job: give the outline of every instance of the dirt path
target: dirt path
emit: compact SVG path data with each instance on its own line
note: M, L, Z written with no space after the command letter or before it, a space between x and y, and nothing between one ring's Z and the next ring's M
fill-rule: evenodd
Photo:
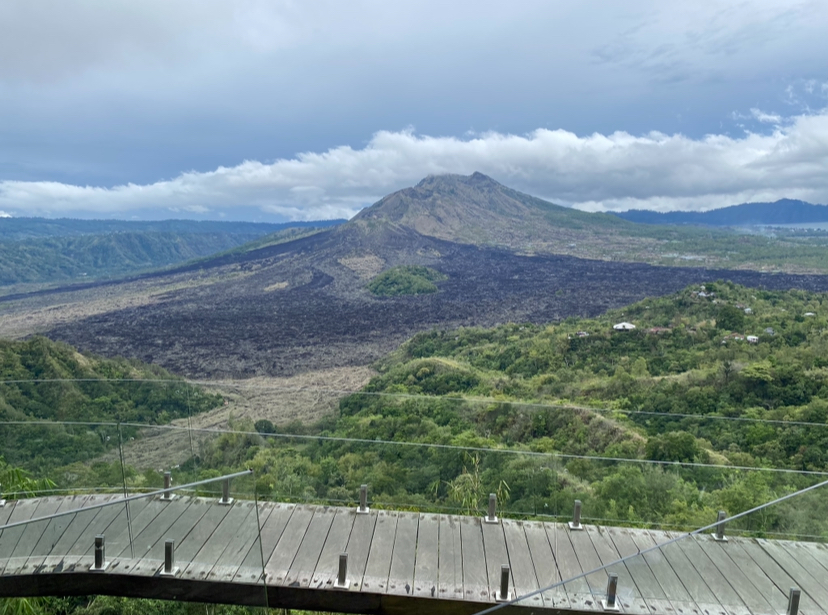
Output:
M198 455L200 446L216 435L204 430L226 429L262 419L270 420L277 428L297 420L307 425L336 410L340 399L365 385L375 373L369 366L350 368L337 368L306 373L291 377L279 378L264 377L233 381L194 381L194 385L220 393L225 399L225 405L211 411L193 416L192 420L178 419L172 422L173 429L162 427L145 429L141 438L125 443L124 454L126 463L140 470L151 468L167 470L189 459L193 448ZM117 450L106 454L105 461L117 460Z

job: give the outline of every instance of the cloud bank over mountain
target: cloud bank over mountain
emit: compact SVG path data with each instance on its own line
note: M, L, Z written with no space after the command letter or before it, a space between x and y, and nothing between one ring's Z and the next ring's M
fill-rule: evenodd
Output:
M363 148L341 146L318 152L307 152L268 163L252 161L207 172L187 172L170 179L147 184L127 184L110 187L80 186L45 181L0 181L0 209L15 215L130 217L239 217L255 210L271 218L294 220L346 218L390 192L413 184L430 174L482 172L513 188L559 203L591 211L620 210L634 208L664 211L677 209L704 210L749 201L773 201L782 197L828 204L828 110L789 118L773 118L776 124L770 133L747 132L739 137L715 133L699 138L655 132L641 135L622 133L579 135L563 130L538 129L524 136L491 132L458 138L420 135L413 130L376 132Z
M701 188L687 195L673 170L665 177L648 155L669 148L686 173L694 150L715 149L706 135L719 135L738 159L753 157L747 131L770 136L758 145L773 148L775 126L796 130L789 118L818 115L828 104L828 3L818 0L747 0L738 3L583 0L577 3L488 0L351 0L261 0L93 1L5 0L0 7L0 174L6 201L15 194L14 214L27 207L137 213L136 207L201 211L201 215L273 206L288 216L339 215L419 178L424 171L488 171L501 180L548 197L593 207L623 207L625 199L740 198L732 187ZM655 179L654 188L627 188L622 175ZM331 177L347 179L347 187L319 175L339 160L345 165ZM373 170L367 178L348 172L348 166ZM763 183L748 189L771 190L778 186ZM204 185L215 185L220 193L205 194ZM593 186L573 186L584 176ZM652 201L666 208L677 201ZM636 171L626 161L644 162Z

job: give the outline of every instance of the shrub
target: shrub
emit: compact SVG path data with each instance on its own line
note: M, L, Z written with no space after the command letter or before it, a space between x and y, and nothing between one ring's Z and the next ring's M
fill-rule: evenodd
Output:
M369 283L368 288L372 293L379 296L417 295L437 292L438 288L434 283L448 279L445 275L431 268L420 266L399 266L387 270L377 276Z

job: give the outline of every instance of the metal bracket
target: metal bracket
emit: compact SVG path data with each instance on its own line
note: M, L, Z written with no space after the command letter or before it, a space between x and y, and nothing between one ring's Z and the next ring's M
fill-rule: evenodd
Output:
M496 494L492 493L489 496L488 508L487 515L483 518L484 523L491 524L496 524L499 520L496 514Z

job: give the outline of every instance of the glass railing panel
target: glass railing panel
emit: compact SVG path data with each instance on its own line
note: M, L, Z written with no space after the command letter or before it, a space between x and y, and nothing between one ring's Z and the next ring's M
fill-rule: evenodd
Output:
M548 543L537 539L538 529L530 522L523 527L527 545L513 539L509 569L503 571L503 581L510 601L523 606L561 606L589 600L601 610L610 610L613 605L628 613L677 612L721 612L733 615L764 613L780 615L789 611L793 599L804 612L817 612L827 595L822 580L828 571L828 553L823 543L827 536L819 510L824 509L828 495L828 485L813 481L801 489L762 494L768 498L742 511L735 512L720 525L715 518L705 527L689 532L641 527L618 527L583 524L581 529L561 524L545 524ZM536 586L525 563L532 560ZM497 612L497 606L481 612ZM547 563L539 571L537 563Z
M128 593L140 595L140 577L188 579L205 582L205 586L192 594L200 599L263 608L267 606L260 532L262 515L252 497L240 497L223 501L219 498L194 496L195 489L209 489L209 483L183 488L184 493L169 497L162 493L132 494L125 500L122 494L96 494L31 498L7 502L3 509L10 513L0 526L0 573L7 576L86 572L119 575L121 584L136 583ZM169 599L185 599L176 586L170 585ZM154 591L154 597L167 597L161 586Z

